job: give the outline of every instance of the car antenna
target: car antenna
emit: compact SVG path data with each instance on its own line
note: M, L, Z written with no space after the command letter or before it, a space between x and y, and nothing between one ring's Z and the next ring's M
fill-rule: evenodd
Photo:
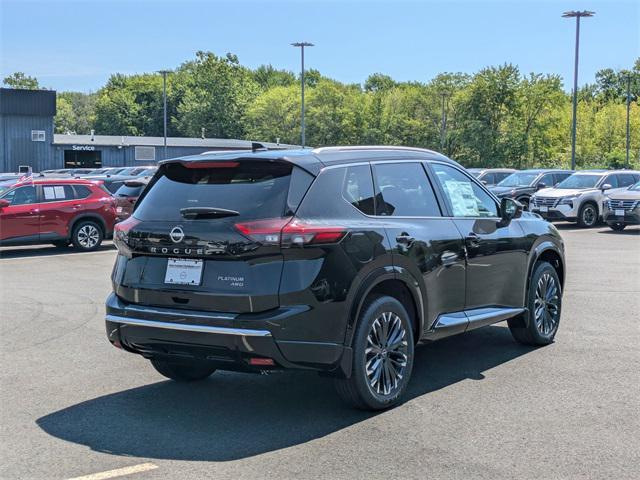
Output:
M266 146L265 146L261 143L256 142L252 142L251 146L252 152L261 151L266 151L268 150Z

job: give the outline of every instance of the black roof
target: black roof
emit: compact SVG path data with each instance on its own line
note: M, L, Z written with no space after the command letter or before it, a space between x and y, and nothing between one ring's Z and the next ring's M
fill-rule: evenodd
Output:
M367 146L359 147L326 147L314 149L263 150L213 153L187 156L162 161L158 164L171 163L223 161L242 159L249 159L271 161L283 161L292 163L314 174L318 173L322 167L339 164L365 162L379 160L438 160L457 165L454 161L439 153L430 150L406 147Z

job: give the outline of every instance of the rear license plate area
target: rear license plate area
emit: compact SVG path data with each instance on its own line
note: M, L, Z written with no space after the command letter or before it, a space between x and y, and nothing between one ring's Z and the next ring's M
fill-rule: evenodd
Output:
M167 265L164 283L166 284L183 285L194 285L199 286L202 280L203 260L199 259L189 259L169 258L167 261Z

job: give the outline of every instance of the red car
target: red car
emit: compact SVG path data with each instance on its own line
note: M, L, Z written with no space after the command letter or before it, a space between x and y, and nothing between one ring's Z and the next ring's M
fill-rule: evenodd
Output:
M101 182L78 179L36 179L18 183L0 194L0 246L45 243L50 242L59 247L66 247L71 243L79 250L89 251L97 249L104 239L111 237L116 217L116 202L107 190L102 187Z
M131 180L127 180L114 194L117 204L117 222L122 221L130 217L137 200L149 182L152 177L140 177L142 178Z

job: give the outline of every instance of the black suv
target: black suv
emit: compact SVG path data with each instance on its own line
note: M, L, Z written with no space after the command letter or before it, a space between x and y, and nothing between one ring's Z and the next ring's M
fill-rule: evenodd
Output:
M494 186L490 187L491 192L495 194L498 198L513 198L522 204L525 210L529 210L529 205L531 197L534 193L544 188L553 187L570 176L574 172L570 170L531 169L514 172Z
M565 266L563 241L553 225L523 210L512 198L499 201L461 166L442 155L426 150L396 147L335 147L312 150L260 151L185 157L163 162L127 221L116 225L115 242L119 251L112 276L114 291L107 300L106 330L112 345L148 358L160 374L178 381L202 380L218 369L256 372L292 368L314 370L334 378L339 396L359 408L382 409L398 403L410 379L416 345L506 320L517 342L540 346L552 342L559 325Z

